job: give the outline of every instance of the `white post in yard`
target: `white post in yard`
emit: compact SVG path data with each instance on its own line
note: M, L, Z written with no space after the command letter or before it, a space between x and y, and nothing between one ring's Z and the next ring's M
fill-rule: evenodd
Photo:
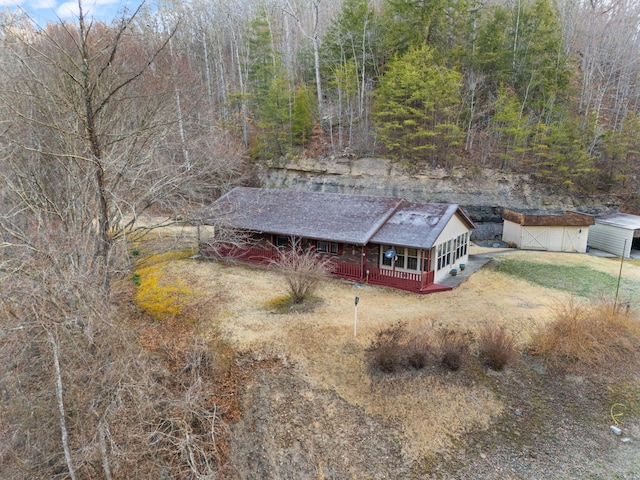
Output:
M355 298L354 317L354 337L356 337L357 325L357 307L359 302L359 298L357 295Z

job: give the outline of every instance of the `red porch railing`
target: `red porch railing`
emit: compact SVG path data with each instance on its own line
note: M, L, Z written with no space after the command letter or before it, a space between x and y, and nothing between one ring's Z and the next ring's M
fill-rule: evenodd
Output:
M406 290L419 291L422 285L422 276L417 273L404 272L388 269L374 268L370 268L368 280L370 284L389 286Z
M269 262L276 257L277 251L272 249L255 247L249 247L251 248L241 249L237 248L235 252L234 258L254 263L260 263L265 264Z
M331 274L353 280L366 281L371 284L385 286L420 293L426 293L429 287L434 285L434 271L416 273L373 267L367 267L368 276L362 269L362 265L354 263L332 260L329 264ZM230 258L251 263L267 264L277 255L277 251L267 248L251 247L247 248L229 247L224 249L219 248L214 252L208 250L206 245L201 245L201 252L205 255Z
M214 248L206 244L200 244L200 251L204 256L214 258L225 258L234 259L247 262L265 264L269 263L271 259L275 258L277 252L274 250L269 248L251 247L242 248L234 246L221 246L219 245Z
M428 285L433 285L435 280L435 271L429 271L427 272L423 272L422 279L421 289L425 289Z
M434 284L434 276L435 272L432 271L420 273L415 273L388 269L374 268L370 268L369 271L368 283L387 286L420 293L426 291L428 287Z
M330 270L332 274L342 277L356 279L363 279L362 269L361 265L347 262L335 261L330 261Z

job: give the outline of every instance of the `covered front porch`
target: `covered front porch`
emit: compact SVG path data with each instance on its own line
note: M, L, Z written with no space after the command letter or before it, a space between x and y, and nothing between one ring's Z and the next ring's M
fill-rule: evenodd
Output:
M393 268L383 268L358 263L342 261L336 258L331 258L329 264L331 274L344 279L375 285L395 288L415 293L425 294L451 290L450 286L434 283L434 270L415 273L397 270ZM267 265L277 258L277 249L259 246L253 246L244 248L232 247L222 249L218 248L215 252L205 244L200 246L200 253L207 258L225 258L243 262Z

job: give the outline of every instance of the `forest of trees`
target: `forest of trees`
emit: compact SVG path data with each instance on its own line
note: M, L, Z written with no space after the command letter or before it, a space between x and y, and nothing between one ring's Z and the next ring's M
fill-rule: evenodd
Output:
M638 60L640 5L629 0L487 0L328 0L210 1L174 2L167 0L141 8L127 30L143 50L158 41L176 24L171 43L153 67L169 69L162 74L164 84L147 84L145 91L162 88L173 79L171 101L159 94L174 144L162 154L189 164L199 155L208 157L212 143L223 142L259 161L289 155L315 155L345 152L391 158L410 168L470 166L536 174L551 184L597 192L629 193L637 172L640 81ZM4 49L16 41L32 48L51 41L61 25L47 25L41 32L25 18L4 17Z
M548 188L636 196L640 163L640 3L629 0L199 0L188 1L158 0L158 4L143 4L107 25L82 15L76 21L36 26L24 14L0 13L0 411L0 468L11 478L214 478L218 467L216 411L202 395L209 373L192 368L178 369L178 378L144 353L129 326L118 323L132 270L131 229L144 211L180 219L236 183L251 183L255 166L284 156L363 155L390 158L408 169L471 167L535 174ZM203 344L195 342L191 359L207 357Z

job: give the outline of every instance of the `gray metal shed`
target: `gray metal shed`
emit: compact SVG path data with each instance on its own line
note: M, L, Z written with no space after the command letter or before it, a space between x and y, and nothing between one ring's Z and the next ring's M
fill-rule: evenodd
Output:
M631 255L631 248L638 248L640 241L640 216L622 213L614 213L608 215L595 218L595 224L589 229L588 242L590 247L620 256L623 255L628 259Z

